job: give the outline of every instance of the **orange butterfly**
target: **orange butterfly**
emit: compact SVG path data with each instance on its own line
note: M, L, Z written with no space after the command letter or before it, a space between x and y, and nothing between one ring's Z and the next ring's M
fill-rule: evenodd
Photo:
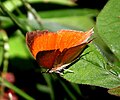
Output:
M93 40L88 41L88 40L94 32L92 28L91 30L85 32L72 30L61 30L56 32L43 31L39 31L39 30L31 32L27 32L26 37L26 42L32 54L40 66L49 69L45 72L51 73L54 72L59 73L67 67L65 66L67 66L74 62L80 55L84 49L87 45L87 44L91 42Z

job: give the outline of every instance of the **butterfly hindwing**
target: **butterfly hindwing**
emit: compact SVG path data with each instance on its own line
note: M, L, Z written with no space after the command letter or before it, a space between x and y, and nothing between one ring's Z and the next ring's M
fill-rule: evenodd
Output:
M60 53L59 49L55 50L51 50L43 51L39 51L36 56L36 60L40 66L45 67L43 68L51 69L53 66L54 62L58 56L59 56L61 52Z
M63 64L68 64L72 62L80 56L80 55L83 51L87 45L89 43L83 43L83 44L73 47L66 49L64 49L60 55L59 55L55 61L55 63L58 63L62 65Z

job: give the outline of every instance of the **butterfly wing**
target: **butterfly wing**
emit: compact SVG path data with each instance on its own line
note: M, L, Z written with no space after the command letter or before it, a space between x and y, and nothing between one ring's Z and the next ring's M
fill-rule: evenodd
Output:
M93 31L93 29L90 30L86 32L71 30L61 30L56 33L52 32L44 31L39 31L27 32L26 37L26 42L31 52L35 59L37 53L40 51L51 50L56 50L58 49L62 52L65 48L68 48L79 45L86 42L91 35L92 35Z
M37 54L39 51L51 50L55 50L55 41L57 34L56 34L52 32L45 31L41 31L37 30L39 31L27 32L26 37L26 42L31 52L35 59Z
M58 38L56 42L56 43L58 47L59 49L60 47L60 51L62 51L66 48L68 48L76 46L81 44L87 42L87 41L91 36L93 33L93 29L89 29L91 30L85 32L81 31L71 30L61 30L57 32L58 36Z
M36 56L36 60L40 66L45 68L50 69L52 68L54 63L56 59L60 54L61 52L60 53L59 49L55 50L51 50L43 51L39 51Z
M38 31L28 32L26 35L26 41L29 48L32 54L39 64L39 65L49 69L53 68L53 65L55 68L59 64L61 65L70 63L79 56L88 43L89 42L86 42L92 34L93 33L93 29L90 30L86 32L70 30L61 30L57 32L57 34L53 32L43 31Z
M87 45L87 44L91 42L93 40L90 40L90 41L79 45L74 47L72 47L68 49L64 49L62 53L59 55L55 61L54 65L59 64L60 65L69 64L73 62L74 60L78 58L83 51Z

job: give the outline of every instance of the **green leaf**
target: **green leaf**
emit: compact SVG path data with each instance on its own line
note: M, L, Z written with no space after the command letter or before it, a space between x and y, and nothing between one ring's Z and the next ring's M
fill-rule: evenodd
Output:
M5 29L6 28L12 26L13 26L13 22L12 21L9 17L1 16L0 15L1 24L1 28Z
M71 29L76 30L74 29L79 30L87 30L93 27L94 26L94 22L91 17L81 16L73 16L75 17L71 16L73 17L68 17L56 18L46 19L45 21L53 23L55 23L55 22L59 24L59 26L62 25L60 26L64 26L59 28L58 25L56 25L52 24L47 27L50 29L52 29L56 31L59 29Z
M87 30L93 27L94 26L94 22L90 17L82 16L77 16L75 17L70 17L56 18L44 19L43 21L43 25L44 29L46 29L50 31L57 31L61 29L66 29L81 30Z
M16 16L11 12L9 11L7 7L6 8L4 4L0 2L0 6L3 12L8 16L9 16L9 17L17 27L19 27L22 31L26 31L29 30L30 26L29 28L29 24L28 26L26 22L26 24L22 24L24 23L18 19L17 16Z
M19 56L18 57L24 58L28 58L29 57L28 52L27 50L26 52L26 47L24 35L23 37L22 33L19 32L21 31L17 31L17 32L13 34L13 36L9 38L10 50L10 55L11 59L13 57ZM17 45L17 49L16 47Z
M61 10L57 10L45 11L38 11L38 14L43 18L58 18L67 17L72 16L70 17L81 16L85 16L89 17L87 16L91 17L99 15L98 14L98 10L92 9L59 9ZM71 13L72 11L72 15Z
M62 29L66 29L81 30L87 30L94 26L94 22L93 17L96 16L97 16L98 12L97 10L85 9L65 9L61 10L57 10L51 11L40 12L40 16L44 18L43 21L43 25L44 29L47 29L51 31L56 31ZM35 25L31 24L33 25L33 27L37 25ZM72 11L72 15L71 13ZM53 15L54 13L54 17Z
M36 4L41 3L47 3L45 2L50 3L54 3L64 5L73 6L77 5L72 1L66 0L46 0L48 1L42 0L27 0L27 2L32 3L38 3ZM2 3L6 6L4 7L8 7L9 9L9 11L14 11L12 10L16 9L17 6L21 6L22 4L21 0L7 0ZM17 3L16 4L16 2L17 2Z
M119 44L120 38L120 1L118 0L109 0L109 1L101 12L98 16L97 21L97 26L98 32L101 37L106 44L111 50L114 54L119 60L120 62L120 42Z
M108 88L113 88L119 86L120 86L120 76L119 78L120 72L119 74L115 73L112 69L112 72L109 68L108 70L108 67L110 68L109 64L108 66L107 64L104 58L103 59L103 55L101 55L99 50L95 45L91 44L90 47L89 47L84 51L82 55L83 55L78 62L72 65L69 69L73 71L73 73L69 73L65 72L63 76L66 79L72 82L80 84L85 84L98 86Z
M50 93L51 92L50 87L46 86L47 85L37 84L36 86L38 90L46 93Z
M23 34L19 31L18 31L14 33L13 36L9 38L10 50L10 60L12 61L10 61L12 65L12 66L16 66L19 70L22 69L20 70L24 70L28 69L33 68L33 64L29 58L33 57L29 55L31 54L30 53L28 49L27 50L27 45L26 44L24 35L21 35Z

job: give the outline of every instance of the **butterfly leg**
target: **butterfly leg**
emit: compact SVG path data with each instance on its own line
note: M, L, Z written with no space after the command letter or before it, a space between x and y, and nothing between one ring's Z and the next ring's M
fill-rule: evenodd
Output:
M64 75L63 72L58 71L54 72L62 76Z
M64 73L74 73L74 71L67 69L63 69L64 71Z

